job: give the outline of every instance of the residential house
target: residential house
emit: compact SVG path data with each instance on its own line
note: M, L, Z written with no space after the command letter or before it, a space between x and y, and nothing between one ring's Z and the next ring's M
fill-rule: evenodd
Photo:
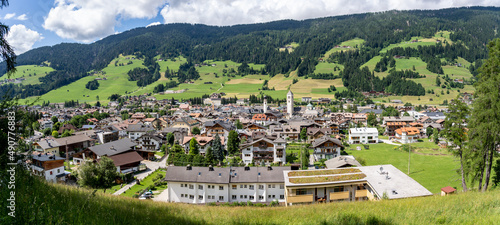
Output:
M188 153L190 149L189 150L190 144L190 139L195 138L198 144L199 150L199 154L204 156L208 148L213 146L215 138L214 136L203 136L198 135L194 136L185 136L184 139L181 144L184 148L186 153ZM225 138L222 136L220 136L221 144L223 147L225 144Z
M324 137L328 137L333 134L332 129L330 128L318 128L312 127L307 129L307 142L311 143L317 139Z
M44 177L48 181L52 182L65 181L65 178L68 173L65 172L64 163L64 158L52 154L44 153L45 154L39 153L33 154L31 163L30 167L33 174Z
M152 127L144 125L145 124L132 124L127 127L127 132L129 136L128 136L131 140L135 140L143 135L144 135L154 130Z
M230 131L237 129L234 125L227 122L224 122L220 120L215 120L213 121L208 121L204 123L204 127L203 128L202 133L204 133L208 136L214 136L218 135L227 139Z
M329 137L330 136L326 136L321 138L317 139L312 142L311 146L314 150L313 155L315 161L319 161L321 159L331 159L340 156L341 152L341 148L343 148L344 147L340 141L338 139Z
M200 126L200 125L199 121L187 116L185 117L181 117L175 120L172 125L171 127L176 128L186 128L189 130L189 134L191 134L191 132L192 128L196 126Z
M414 127L404 127L396 130L395 140L403 144L412 143L414 143L418 141L418 138L420 138L420 131L418 128Z
M240 146L241 151L242 159L245 164L248 164L253 162L261 164L266 164L275 163L286 164L286 142L284 139L280 138L273 140L264 137L259 139L258 139L245 143Z

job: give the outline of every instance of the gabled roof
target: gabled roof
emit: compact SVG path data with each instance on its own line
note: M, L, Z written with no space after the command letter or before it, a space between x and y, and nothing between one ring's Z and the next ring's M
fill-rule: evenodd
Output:
M353 166L358 167L362 166L354 157L350 156L339 156L325 161L325 164L328 169L340 168L342 167Z
M37 153L33 154L33 160L42 161L49 161L60 160L64 160L64 158L57 156L56 156L52 154L35 154Z
M112 159L115 166L120 166L132 163L134 163L142 161L143 159L137 152L133 151L129 152L128 152L121 154L114 155L109 157L111 159Z
M127 127L127 131L130 132L147 132L153 130L153 128L142 124L131 124Z
M311 146L314 148L315 148L321 145L326 142L332 142L341 147L344 147L340 141L338 139L325 136L318 139L314 140Z
M135 145L136 147L136 143L127 138L126 138L115 141L103 144L90 147L88 148L98 156L108 155L106 156L111 156L115 155L132 150Z
M36 144L40 146L41 148L45 150L46 149L59 147L60 145L59 143L54 140L50 139L46 139L35 143Z
M212 120L210 121L206 121L204 125L206 127L211 127L216 125L217 124L224 128L225 130L230 131L235 129L235 128L232 124L228 123L218 120Z
M54 141L57 141L61 147L62 146L68 144L68 145L72 144L77 143L88 141L91 141L92 139L86 135L84 134L80 135L77 135L60 138L59 138Z

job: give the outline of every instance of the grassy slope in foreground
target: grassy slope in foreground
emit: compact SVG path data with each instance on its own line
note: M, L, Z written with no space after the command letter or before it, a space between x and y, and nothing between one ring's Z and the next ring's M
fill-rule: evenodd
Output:
M17 224L324 224L436 224L441 223L464 224L496 224L500 219L500 190L495 190L485 193L467 193L444 197L436 196L409 199L371 202L318 204L314 205L270 208L248 207L219 207L143 201L130 198L105 194L97 194L93 197L90 191L59 185L49 185L29 176L17 174L16 181L16 213ZM8 191L4 188L0 192L3 199L8 199ZM2 207L2 216L6 217L6 207ZM12 222L3 220L2 222Z

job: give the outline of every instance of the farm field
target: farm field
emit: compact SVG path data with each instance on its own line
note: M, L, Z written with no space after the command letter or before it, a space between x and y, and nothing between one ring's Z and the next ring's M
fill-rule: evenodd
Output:
M332 53L340 51L345 51L354 50L360 47L364 44L365 40L359 38L355 38L347 41L344 41L338 45L342 47L336 48L335 47L329 50L325 53L324 58L327 59ZM349 48L344 48L344 46L348 47Z
M449 31L438 31L432 38L416 37L412 37L409 41L405 41L395 44L391 44L385 48L384 48L379 52L381 53L385 53L389 50L396 47L400 47L404 48L409 47L415 48L418 46L425 46L434 45L439 43L443 45L445 41L451 44L452 43L454 43L449 39L450 33Z

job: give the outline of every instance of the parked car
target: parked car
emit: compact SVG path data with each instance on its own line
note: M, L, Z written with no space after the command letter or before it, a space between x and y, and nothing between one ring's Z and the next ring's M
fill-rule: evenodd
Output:
M147 192L143 193L140 197L140 198L144 198L148 199L152 197L153 195L154 194L150 192Z

